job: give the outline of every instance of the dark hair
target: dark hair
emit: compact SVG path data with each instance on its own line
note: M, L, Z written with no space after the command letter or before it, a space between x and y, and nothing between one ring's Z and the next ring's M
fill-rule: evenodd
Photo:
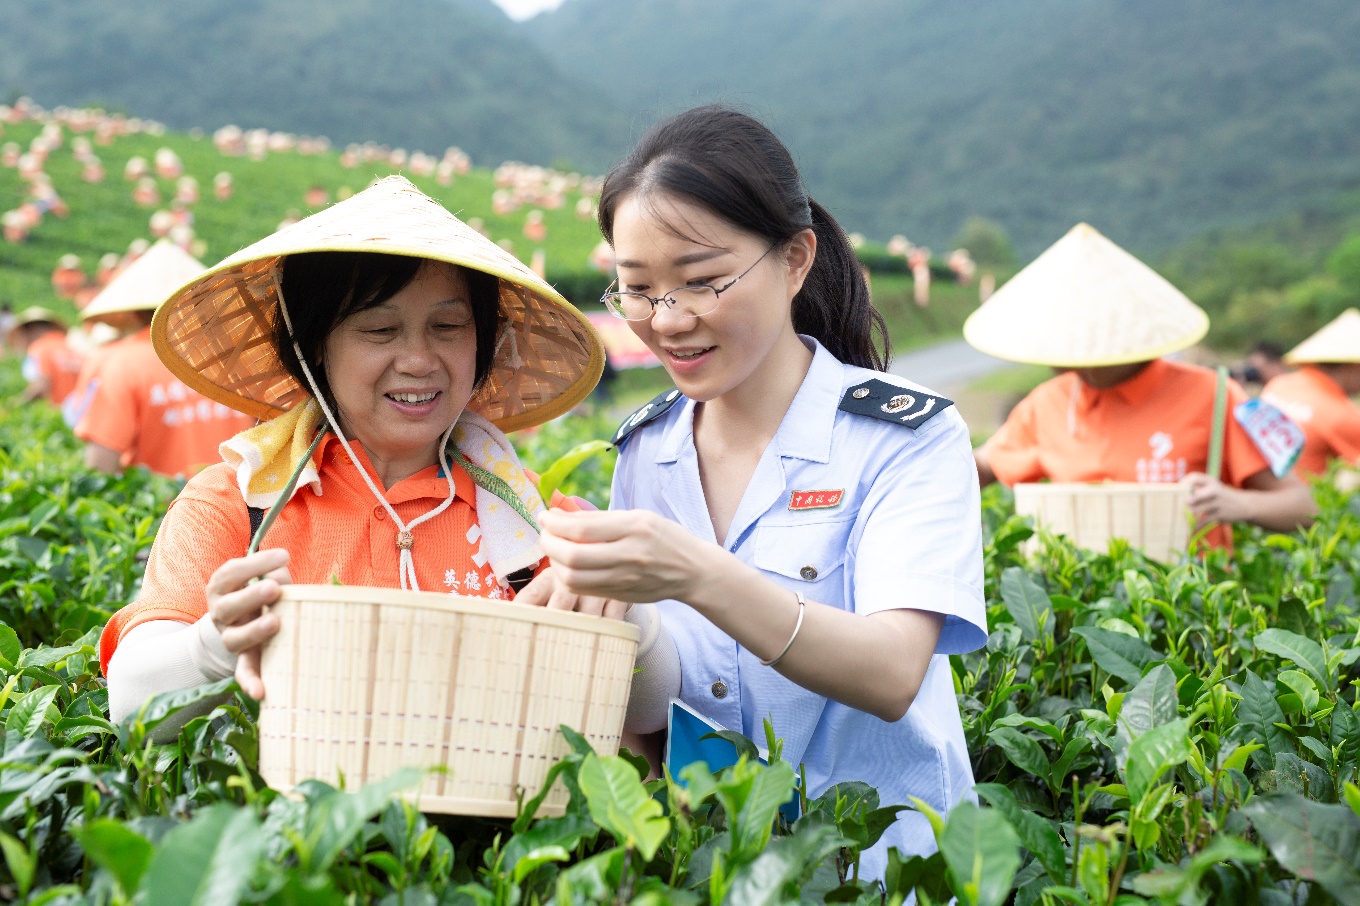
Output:
M1285 351L1282 345L1277 342L1270 340L1258 340L1251 348L1248 354L1258 354L1272 361L1280 361L1283 357Z
M284 259L281 286L292 324L294 337L329 405L335 403L324 369L319 367L326 338L348 316L379 306L405 288L429 259L371 252L310 252L290 255ZM467 281L476 332L475 386L480 387L491 370L499 322L499 278L465 266L461 271ZM273 325L273 341L283 367L300 385L311 391L297 359L282 314L276 310Z
M720 105L707 105L688 110L652 126L630 153L612 169L604 181L599 209L599 226L612 246L614 218L618 204L631 193L666 193L704 207L738 228L763 237L773 245L784 245L802 230L812 228L817 240L816 257L800 291L791 303L794 330L814 337L839 360L857 366L886 371L890 345L883 317L873 308L863 271L842 228L824 208L808 197L789 151L767 127L748 115Z

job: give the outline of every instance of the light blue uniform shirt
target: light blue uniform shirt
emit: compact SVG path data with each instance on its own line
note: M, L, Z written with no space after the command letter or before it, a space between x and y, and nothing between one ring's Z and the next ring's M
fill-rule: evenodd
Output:
M865 615L907 607L945 614L944 628L916 699L904 717L892 723L810 692L780 675L687 605L670 600L657 607L677 645L682 669L682 700L707 717L764 745L763 719L771 717L789 763L804 764L812 798L836 782L862 780L878 789L882 805L905 804L915 795L942 813L971 792L973 779L947 655L978 649L986 640L979 488L967 427L952 406L915 429L838 409L845 390L872 378L917 391L925 389L895 376L843 364L810 337L802 338L815 352L812 365L776 433L759 462L728 530L726 549L779 585L802 592L807 600ZM613 483L611 509L645 508L675 521L700 538L716 543L701 484L693 435L694 402L684 399L624 440ZM935 851L930 825L920 813L905 812L861 862L862 877L882 877L889 845L909 854ZM789 509L794 491L844 491L840 505L829 509Z

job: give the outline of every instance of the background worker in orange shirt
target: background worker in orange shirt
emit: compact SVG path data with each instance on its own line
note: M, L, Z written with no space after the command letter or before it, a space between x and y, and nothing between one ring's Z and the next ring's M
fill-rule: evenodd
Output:
M1352 307L1285 355L1285 362L1302 366L1298 371L1277 376L1265 385L1262 396L1286 413L1304 431L1305 443L1296 466L1300 475L1309 476L1324 473L1331 459L1338 458L1351 465L1360 462L1360 409L1349 398L1360 392L1360 312Z
M18 313L6 339L10 346L24 355L22 370L27 386L18 400L22 404L44 397L59 407L73 388L82 365L82 357L66 343L66 326L57 314L45 308L35 306Z
M255 423L250 417L189 389L164 366L152 346L150 326L155 308L175 290L201 274L205 268L176 245L163 239L121 272L84 310L86 319L102 319L125 313L136 324L137 331L105 348L80 400L74 402L84 407L75 426L75 435L86 442L85 460L87 467L113 473L127 466L141 466L163 475L187 476L220 459L218 445Z
M979 350L1011 361L1048 365L1064 372L1033 390L975 455L981 483L1125 481L1130 482L1187 482L1190 507L1202 523L1247 521L1279 532L1310 524L1316 508L1306 485L1295 476L1276 477L1249 435L1230 414L1247 395L1230 380L1221 476L1207 476L1216 387L1214 371L1161 358L1197 343L1208 330L1208 316L1167 281L1086 224L1080 224L981 305L964 326L965 338ZM1210 536L1210 543L1226 544L1231 537L1223 526Z

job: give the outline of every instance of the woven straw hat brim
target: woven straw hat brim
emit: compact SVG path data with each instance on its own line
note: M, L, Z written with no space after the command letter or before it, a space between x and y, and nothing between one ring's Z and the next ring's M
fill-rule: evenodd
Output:
M273 345L273 313L278 303L275 274L283 258L294 253L327 251L372 252L440 260L499 277L502 333L489 377L468 405L506 432L537 425L569 411L591 392L603 371L604 351L600 338L584 315L509 253L463 223L405 179L394 175L347 199L271 235L233 255L174 293L157 311L151 328L154 347L169 369L187 385L214 400L263 420L279 415L310 395L283 369Z
M171 241L162 239L115 277L81 312L82 319L88 321L107 315L121 312L154 310L175 291L200 275L206 270L205 266Z
M16 335L21 328L34 323L50 323L62 328L66 327L65 320L54 311L40 306L30 306L20 311L16 316L6 335L6 343L12 346Z
M964 338L978 350L1011 361L1059 367L1099 367L1151 360L1190 347L1205 337L1209 327L1208 315L1159 274L1083 222L1008 281L965 321Z
M1283 356L1284 361L1293 364L1324 363L1360 363L1360 311L1351 307Z

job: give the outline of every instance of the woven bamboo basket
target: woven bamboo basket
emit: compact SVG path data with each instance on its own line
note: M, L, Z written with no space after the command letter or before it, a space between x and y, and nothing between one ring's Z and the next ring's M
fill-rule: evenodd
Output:
M621 621L485 599L365 587L290 584L274 608L282 628L264 650L261 667L266 690L259 717L260 773L271 786L286 791L309 777L354 788L408 766L448 768L428 774L417 795L423 811L513 818L520 792L532 797L542 786L549 767L569 751L559 725L575 728L603 755L618 751L639 634L637 628ZM562 815L569 795L559 781L545 800L539 815Z
M1053 533L1066 535L1079 547L1106 552L1110 538L1122 538L1154 560L1168 562L1178 560L1187 550L1191 520L1186 504L1188 492L1178 484L1166 483L1105 482L1101 483L1048 483L1016 484L1013 489L1017 514L1034 516L1035 524ZM1028 543L1030 551L1037 542L1037 537Z

